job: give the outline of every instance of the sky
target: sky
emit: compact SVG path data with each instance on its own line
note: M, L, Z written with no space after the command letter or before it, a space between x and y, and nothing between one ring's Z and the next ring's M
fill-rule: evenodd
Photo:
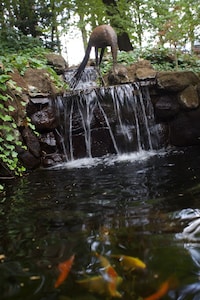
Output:
M68 62L69 66L77 65L81 62L83 58L85 53L82 39L81 32L75 27L71 26L70 29L70 30L67 34L63 35L61 39L62 47L63 49L61 54L65 59ZM95 57L94 50L92 48L90 57L93 58Z
M62 40L62 46L63 50L62 51L62 55L68 63L70 67L71 66L79 64L84 56L84 50L81 34L78 30L79 29L74 28L70 33L63 35Z

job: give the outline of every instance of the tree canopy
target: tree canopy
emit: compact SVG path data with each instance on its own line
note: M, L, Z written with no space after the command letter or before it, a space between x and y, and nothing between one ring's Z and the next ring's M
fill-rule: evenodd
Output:
M5 54L5 49L12 50L17 50L22 47L27 47L28 43L41 44L48 48L58 51L61 49L61 37L63 32L67 33L71 23L81 30L84 43L86 46L88 37L88 31L103 23L110 23L116 30L118 34L119 45L122 50L130 50L136 47L141 47L146 43L156 43L162 46L167 43L171 46L184 47L188 42L192 46L199 37L200 33L200 27L199 23L200 15L200 4L199 0L162 0L158 2L157 0L88 0L86 1L78 0L2 0L0 6L0 37L1 47Z

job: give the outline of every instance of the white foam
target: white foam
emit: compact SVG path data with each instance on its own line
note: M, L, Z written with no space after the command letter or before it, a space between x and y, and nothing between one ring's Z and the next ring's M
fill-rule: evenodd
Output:
M116 164L116 163L131 162L131 163L136 162L144 161L149 159L153 156L158 155L162 155L162 151L147 151L141 150L141 151L123 154L115 155L107 155L103 157L93 158L85 158L77 159L63 163L57 165L50 168L51 169L66 169L87 168L91 168L101 164L102 165L110 166Z
M117 156L111 158L108 160L108 164L112 163L121 162L130 162L143 161L149 159L149 158L158 154L158 152L154 151L149 151L141 150L141 151L129 153L119 155L115 155Z

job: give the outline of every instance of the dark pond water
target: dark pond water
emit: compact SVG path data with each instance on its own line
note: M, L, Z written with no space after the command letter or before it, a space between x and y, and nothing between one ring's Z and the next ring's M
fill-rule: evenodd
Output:
M200 299L200 148L189 148L177 151L163 152L144 152L127 156L116 157L112 156L100 159L79 160L57 169L52 170L40 170L14 182L6 182L5 194L1 195L0 208L0 299L28 300L35 299L82 300L110 299L108 294L99 294L83 288L77 281L83 279L101 275L102 267L95 253L105 256L123 280L118 289L123 299L142 299L154 293L164 281L172 275L176 283L162 299ZM140 258L146 265L146 270L136 269L125 271L111 255L115 254L126 255ZM68 259L75 253L75 259L67 279L57 288L53 287L59 274L58 269L58 264Z

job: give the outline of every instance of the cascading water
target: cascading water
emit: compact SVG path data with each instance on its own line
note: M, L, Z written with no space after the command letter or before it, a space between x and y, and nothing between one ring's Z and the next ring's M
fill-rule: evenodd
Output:
M97 85L96 81L98 77L98 73L95 67L86 67L84 71L81 76L81 78L77 85L76 84L76 80L74 80L75 69L68 70L65 74L65 78L66 82L68 82L70 86L74 87L75 84L76 88L74 89L78 90L85 89L91 87L97 87Z
M154 119L153 106L150 98L148 86L140 86L139 83L131 83L116 86L96 88L92 87L82 90L76 90L67 93L64 97L60 97L55 102L57 114L59 121L59 126L57 135L60 140L60 149L67 160L72 160L77 158L102 156L111 153L121 154L144 150L151 150L160 148L160 136L158 132L159 128Z

